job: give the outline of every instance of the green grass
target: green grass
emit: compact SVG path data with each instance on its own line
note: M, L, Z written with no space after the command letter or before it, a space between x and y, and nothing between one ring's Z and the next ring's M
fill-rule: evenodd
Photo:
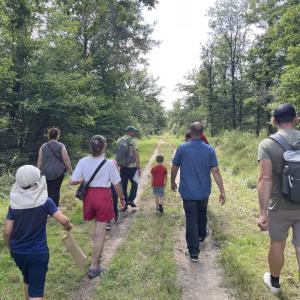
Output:
M65 250L62 240L64 232L60 226L54 220L50 220L47 228L48 244L50 252L50 257L49 270L47 275L45 299L68 299L71 292L76 288L84 273L76 268L70 256ZM92 253L92 242L93 222L84 223L82 219L82 203L74 197L76 188L69 189L67 185L68 179L67 177L62 186L61 208L63 212L69 216L74 226L72 233L74 237L85 253L90 257ZM0 300L23 299L22 276L11 258L6 248L1 233L0 238L0 289L1 293ZM145 139L138 142L140 149L142 165L144 166L149 159L158 141L157 137ZM7 212L9 202L6 198L0 201L0 230L2 226ZM10 188L10 185L4 188L8 192Z
M98 288L95 299L108 299L112 300L117 299L181 299L181 292L176 283L176 265L174 259L174 252L175 235L182 221L180 218L174 217L180 215L181 207L181 201L171 193L168 186L166 190L165 213L163 216L155 215L154 208L155 206L151 189L147 189L140 202L140 210L138 215L132 225L127 239L118 250L107 272L105 277ZM170 166L168 163L171 159L174 150L168 145L164 144L160 146L160 151L165 157L166 166Z
M221 208L215 205L211 205L209 211L210 217L213 222L214 235L220 246L220 260L224 267L229 280L237 290L237 299L262 300L277 299L271 295L265 287L262 281L263 272L268 271L267 255L269 242L268 234L260 232L257 226L258 210L258 205L257 192L255 188L255 184L258 170L257 157L257 146L260 139L256 139L254 135L232 132L210 140L217 145L217 150L221 165L227 194L227 202L225 206ZM292 246L289 238L285 255L286 260L284 269L282 275L282 285L283 293L280 299L299 299L299 277L294 248ZM217 198L214 196L210 200L216 202ZM218 194L215 186L213 195Z

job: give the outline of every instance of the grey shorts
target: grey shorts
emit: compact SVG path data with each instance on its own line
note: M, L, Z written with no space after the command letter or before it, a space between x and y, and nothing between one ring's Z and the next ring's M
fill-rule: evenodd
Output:
M164 197L164 192L165 188L163 187L153 187L153 194L156 196L160 197Z
M268 229L270 237L274 241L285 241L288 235L289 228L292 228L293 233L293 237L292 242L295 247L300 247L300 210L269 210L268 213L269 220Z

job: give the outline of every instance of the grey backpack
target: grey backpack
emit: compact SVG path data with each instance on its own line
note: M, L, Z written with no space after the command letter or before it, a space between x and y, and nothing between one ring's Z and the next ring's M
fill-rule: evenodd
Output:
M116 158L115 156L118 165L122 167L126 167L127 166L131 164L129 163L135 162L135 160L130 154L130 144L133 138L131 137L129 138L122 138L118 141L116 153Z
M296 203L300 203L300 140L290 145L283 136L277 133L268 137L270 138L278 143L285 151L283 155L284 162L282 174L282 191L283 195L291 201Z

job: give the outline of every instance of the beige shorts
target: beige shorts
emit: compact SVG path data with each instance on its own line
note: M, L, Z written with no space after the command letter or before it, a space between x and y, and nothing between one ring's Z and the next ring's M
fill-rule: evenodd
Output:
M268 229L270 237L274 241L285 241L288 236L288 231L291 226L293 233L293 237L292 242L295 247L300 247L300 210L269 210L268 212L269 220Z

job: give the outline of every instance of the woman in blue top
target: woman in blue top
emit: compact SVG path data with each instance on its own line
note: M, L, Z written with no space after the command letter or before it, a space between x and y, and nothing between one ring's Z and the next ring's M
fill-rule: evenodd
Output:
M10 249L11 255L23 275L25 290L25 299L42 299L44 294L44 290L46 275L48 269L49 253L47 244L46 229L47 219L48 215L53 216L56 221L63 225L65 230L70 230L72 226L69 219L60 212L51 198L48 198L47 187L45 176L41 176L39 169L30 165L26 165L17 169L16 177L16 181L12 188L10 195L10 204L4 228L4 237L7 247Z

